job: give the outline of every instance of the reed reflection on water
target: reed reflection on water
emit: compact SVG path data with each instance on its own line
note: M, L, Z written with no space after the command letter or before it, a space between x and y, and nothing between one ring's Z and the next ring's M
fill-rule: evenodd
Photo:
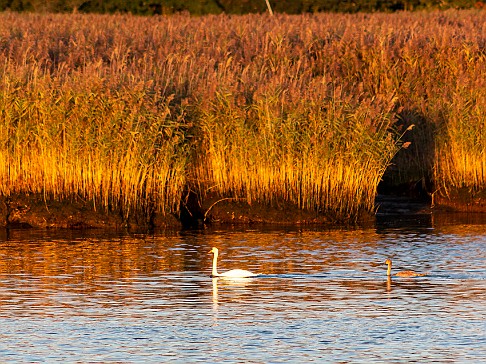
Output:
M184 232L154 235L103 235L87 232L68 233L38 232L29 235L15 230L0 238L0 356L2 361L125 362L203 361L258 362L302 362L314 360L356 362L388 362L429 361L477 362L486 356L486 234L484 225L454 224L396 227L385 225L373 229L322 231L301 230ZM212 256L208 253L213 245L220 249L219 271L240 268L263 274L257 278L230 280L210 277ZM412 278L386 277L385 259L389 257L393 258L394 268L430 272L427 276Z

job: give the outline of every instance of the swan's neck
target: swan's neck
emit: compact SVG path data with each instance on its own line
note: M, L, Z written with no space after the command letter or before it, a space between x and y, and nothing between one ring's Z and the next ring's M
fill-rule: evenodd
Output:
M391 276L391 263L388 263L387 274L387 276Z
M216 252L214 252L212 267L212 276L215 277L219 275L217 271L217 265L218 253Z

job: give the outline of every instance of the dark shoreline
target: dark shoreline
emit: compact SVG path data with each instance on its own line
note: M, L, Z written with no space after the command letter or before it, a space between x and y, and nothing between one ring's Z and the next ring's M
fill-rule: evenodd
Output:
M281 206L250 205L228 199L217 200L203 205L197 209L184 209L180 216L155 214L151 216L131 216L127 218L115 212L107 212L102 209L95 209L92 204L82 201L63 201L47 200L40 196L23 194L9 197L0 197L0 227L15 229L68 229L72 230L89 229L109 229L129 231L198 228L213 226L227 227L236 226L335 226L340 225L345 226L368 225L376 220L404 216L419 216L448 213L486 213L486 201L482 196L473 198L457 191L448 198L440 197L433 201L402 196L378 195L376 199L376 214L365 215L356 223L337 222L328 216L318 215L314 212L306 212L290 206Z

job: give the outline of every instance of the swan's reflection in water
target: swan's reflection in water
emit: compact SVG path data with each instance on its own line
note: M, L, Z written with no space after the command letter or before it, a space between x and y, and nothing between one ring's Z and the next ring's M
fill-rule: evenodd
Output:
M218 299L218 278L212 278L212 294L213 310L216 311L218 310L218 304L219 306Z
M221 303L226 302L240 302L246 299L245 297L246 289L243 289L253 280L250 278L230 278L212 277L212 312L213 310L212 319L212 326L218 326L221 312L220 311L220 307ZM223 290L223 296L221 300L220 299L219 284Z
M241 289L246 287L254 279L250 278L234 277L229 278L227 277L223 278L219 277L212 277L212 296L213 310L217 313L220 303L218 285L223 286L229 290L225 290L228 294L226 298L232 300L238 300L239 294L246 293Z

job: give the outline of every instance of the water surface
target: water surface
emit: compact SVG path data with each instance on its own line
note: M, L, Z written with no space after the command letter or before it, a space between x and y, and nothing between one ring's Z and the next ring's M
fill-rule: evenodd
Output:
M94 232L30 232L12 231L0 234L0 356L1 362L185 362L313 362L479 362L486 357L486 225L451 221L445 223L413 218L403 224L386 221L372 228L345 230L320 230L302 229L178 232L150 235L129 235ZM211 256L208 252L213 245L220 249L219 271L240 267L263 274L256 278L230 281L210 278ZM426 277L386 279L384 260L389 257L393 259L394 270L411 269L429 273Z

